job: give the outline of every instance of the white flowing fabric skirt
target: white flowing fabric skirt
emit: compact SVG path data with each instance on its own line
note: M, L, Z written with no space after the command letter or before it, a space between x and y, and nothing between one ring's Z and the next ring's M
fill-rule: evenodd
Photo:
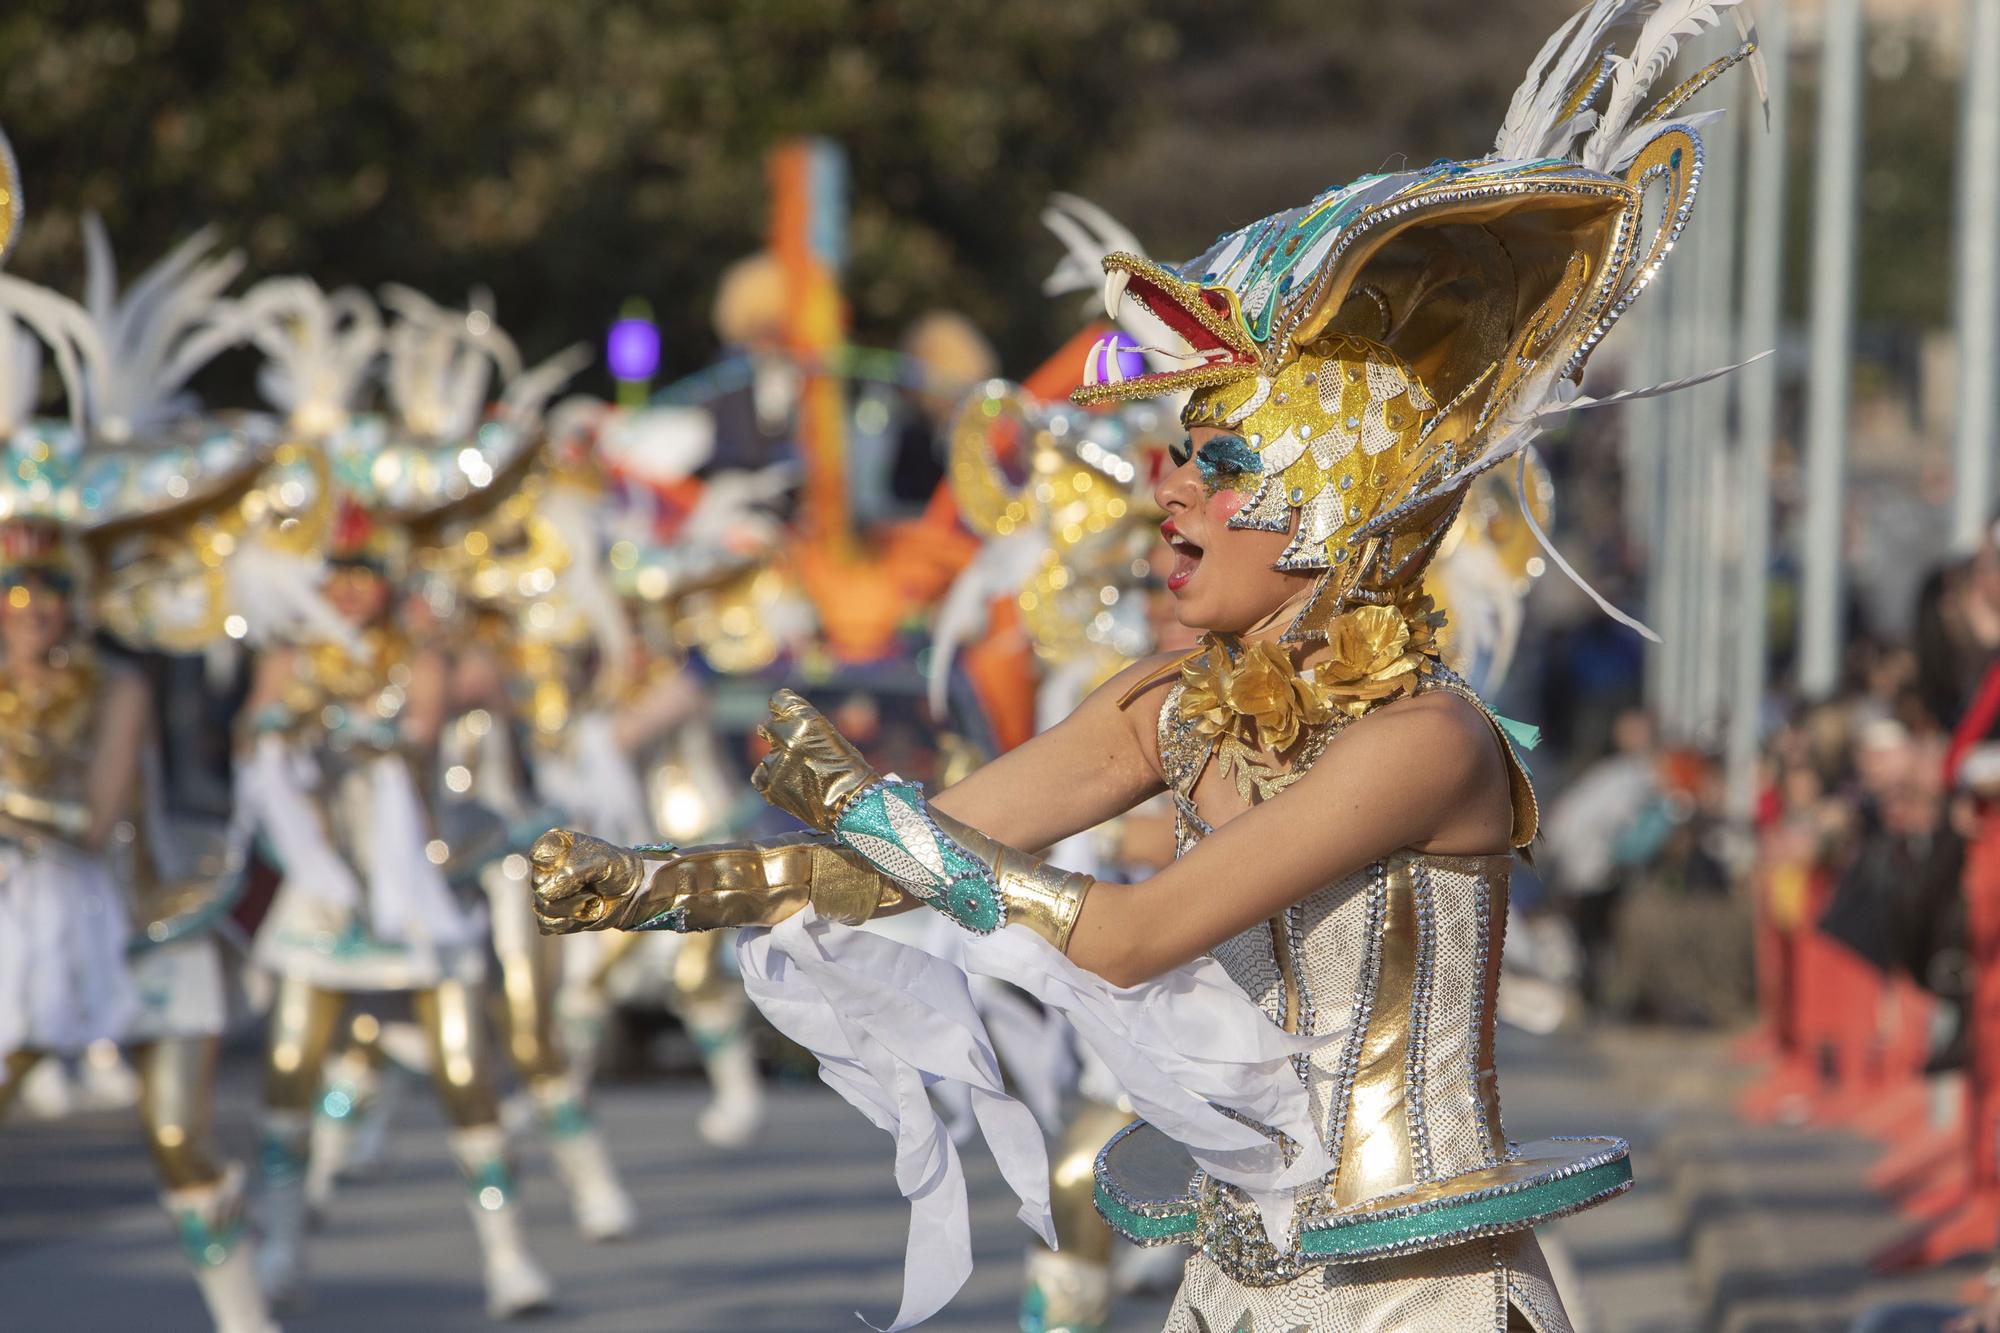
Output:
M130 969L137 1000L137 1012L125 1035L130 1042L214 1036L225 1030L228 1014L228 990L221 942L206 932L145 950L131 959Z
M129 927L126 910L113 879L102 861L51 841L29 855L13 844L0 844L0 1059L22 1048L68 1054L99 1040L122 1038L138 1010L125 955Z

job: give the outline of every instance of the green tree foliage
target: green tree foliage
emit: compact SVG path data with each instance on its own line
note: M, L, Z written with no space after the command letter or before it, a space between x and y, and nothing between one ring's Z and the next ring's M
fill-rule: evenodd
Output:
M767 200L763 153L788 134L825 133L848 149L853 173L848 290L860 339L888 344L912 316L938 304L959 307L996 336L1011 371L1027 371L1073 324L1075 311L1043 300L1038 285L1057 251L1036 218L1051 189L1080 189L1108 206L1160 256L1185 257L1220 232L1361 173L1483 151L1524 66L1572 0L1406 0L1372 7L1285 0L1236 5L1164 0L1146 7L1032 0L251 0L229 5L178 0L15 0L0 9L0 122L18 147L31 210L14 271L73 290L78 274L77 215L99 210L129 264L146 262L194 227L213 220L261 273L307 271L327 284L406 281L448 300L483 282L532 356L595 334L629 294L648 296L663 321L669 373L693 369L713 352L708 310L721 267L761 243ZM1943 316L1954 88L1920 61L1869 88L1863 317L1928 322ZM1801 61L1795 134L1810 135L1810 58ZM1807 188L1810 158L1802 141L1794 184Z
M32 214L14 270L73 288L79 211L102 212L122 255L143 263L195 226L214 220L260 272L308 271L325 283L405 281L450 298L481 282L495 289L502 321L535 353L593 334L629 293L648 295L664 320L669 368L689 368L712 351L707 312L721 266L760 244L767 210L762 154L782 137L809 130L839 139L853 158L850 291L862 337L892 340L903 321L933 304L960 306L1022 357L1041 345L1053 322L1035 287L1054 253L1035 218L1049 190L1074 184L1087 162L1134 131L1127 100L1176 50L1172 26L1122 8L1052 0L941 4L926 0L656 0L653 4L589 0L260 0L228 5L172 1L78 6L62 0L20 0L0 11L0 120L18 150Z

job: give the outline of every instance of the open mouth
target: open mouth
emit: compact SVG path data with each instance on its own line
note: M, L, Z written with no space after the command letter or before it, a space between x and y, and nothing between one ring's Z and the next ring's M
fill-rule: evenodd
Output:
M1146 259L1116 252L1106 257L1105 304L1113 320L1123 299L1135 301L1187 345L1187 350L1166 353L1186 363L1174 369L1127 374L1113 357L1100 355L1101 348L1094 348L1086 369L1085 384L1073 398L1081 404L1125 400L1252 377L1259 361L1256 346L1243 329L1231 295L1222 289L1201 287Z
M1190 581L1199 565L1204 550L1181 534L1170 519L1161 525L1162 536L1173 554L1173 562L1168 573L1166 584L1169 591L1179 591Z

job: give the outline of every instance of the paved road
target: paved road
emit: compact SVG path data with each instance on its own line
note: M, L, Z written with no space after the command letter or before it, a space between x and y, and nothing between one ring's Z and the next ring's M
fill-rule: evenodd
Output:
M534 1244L561 1287L561 1308L535 1325L552 1330L702 1333L743 1330L789 1333L857 1328L852 1311L885 1323L897 1300L906 1212L889 1179L889 1141L830 1094L811 1084L779 1089L763 1148L719 1157L701 1148L690 1123L702 1096L696 1083L670 1081L603 1089L599 1112L647 1222L641 1236L618 1246L588 1246L576 1238L545 1158L530 1148L523 1170ZM201 1311L153 1199L144 1155L122 1116L88 1115L57 1124L16 1123L0 1133L0 1331L26 1333L54 1330L201 1330ZM406 1102L386 1173L344 1192L312 1252L313 1302L285 1322L291 1333L473 1330L490 1327L482 1317L473 1238L434 1110ZM1656 1182L1623 1201L1550 1229L1577 1269L1571 1297L1598 1330L1658 1333L1697 1327L1679 1258L1680 1238ZM1609 1075L1591 1040L1510 1037L1504 1043L1508 1128L1519 1138L1551 1132L1618 1132L1633 1137L1641 1180L1657 1133L1643 1094ZM1024 1233L989 1159L968 1152L977 1270L956 1303L928 1327L953 1333L1011 1329ZM245 1061L228 1063L219 1131L232 1150L250 1156L253 1082ZM1159 1328L1163 1295L1127 1301L1115 1326L1122 1333Z

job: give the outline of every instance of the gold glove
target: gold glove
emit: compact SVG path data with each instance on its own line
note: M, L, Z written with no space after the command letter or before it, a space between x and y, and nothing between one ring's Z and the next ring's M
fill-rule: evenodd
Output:
M779 689L770 699L771 720L757 729L772 747L751 776L752 785L770 804L823 833L832 831L841 813L862 791L879 781L881 777L831 723L801 696L788 689Z
M918 784L879 776L832 724L795 693L781 689L771 700L772 721L759 729L773 747L753 775L753 785L775 805L823 832L829 831L906 892L947 915L968 931L984 935L1009 924L1022 924L1064 951L1092 881L1009 847L931 807Z
M901 892L862 858L824 837L804 835L758 843L722 844L677 851L655 859L569 830L557 829L540 836L530 852L537 919L543 933L560 934L592 929L705 931L730 927L776 925L810 903L822 917L844 924L856 925L901 900Z

